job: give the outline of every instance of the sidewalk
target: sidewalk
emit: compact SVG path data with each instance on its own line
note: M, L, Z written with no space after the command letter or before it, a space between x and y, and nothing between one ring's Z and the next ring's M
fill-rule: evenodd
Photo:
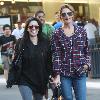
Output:
M6 85L5 79L4 79L2 75L0 75L0 100L22 100L21 96L17 87L18 86L14 86L11 88L7 89L5 85ZM91 79L87 78L87 100L100 100L100 79ZM50 93L49 92L50 96L52 94L51 91L49 91Z
M88 89L99 89L100 91L100 79L93 79L89 78L88 77L87 82L86 84Z
M91 88L92 90L92 88L96 89L100 89L100 79L95 79L87 78L87 84L86 82L87 88ZM3 75L0 75L0 85L2 85L6 84L6 82L4 78L3 79Z

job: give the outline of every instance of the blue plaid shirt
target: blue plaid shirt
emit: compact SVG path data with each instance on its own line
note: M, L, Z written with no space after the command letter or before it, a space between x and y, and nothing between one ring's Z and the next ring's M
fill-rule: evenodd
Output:
M84 67L82 66L87 65L88 65L90 71L90 55L88 45L87 35L85 29L84 31L83 27L75 26L74 34L73 35L69 37L65 35L64 30L63 32L62 28L59 29L54 32L52 36L51 43L52 56L53 66L53 71L57 74L61 74L65 76L70 76L75 75L80 76L83 72L84 74Z

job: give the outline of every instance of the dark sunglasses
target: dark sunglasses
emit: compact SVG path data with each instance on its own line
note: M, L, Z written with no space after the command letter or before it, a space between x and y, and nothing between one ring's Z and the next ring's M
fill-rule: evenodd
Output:
M72 16L73 14L73 12L69 12L65 13L60 14L62 15L60 16L65 17L68 15L68 16Z
M35 29L39 29L39 26L33 25L27 27L30 29L34 29L32 28L35 27Z

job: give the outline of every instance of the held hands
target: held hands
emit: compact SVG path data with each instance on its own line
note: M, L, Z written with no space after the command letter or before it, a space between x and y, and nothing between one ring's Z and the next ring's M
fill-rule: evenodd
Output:
M50 83L52 84L56 84L54 85L57 86L61 83L60 80L60 75L57 75L57 76L53 78L52 76L51 79Z

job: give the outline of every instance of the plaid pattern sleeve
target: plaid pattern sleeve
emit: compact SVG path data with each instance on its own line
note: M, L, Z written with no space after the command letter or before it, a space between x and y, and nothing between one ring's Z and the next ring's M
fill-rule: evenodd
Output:
M59 38L59 33L56 31L55 31L52 36L51 43L52 56L53 68L54 73L59 74L61 71L61 48Z
M91 63L90 52L88 44L88 40L86 31L84 30L83 29L84 35L86 38L85 37L86 41L85 39L84 50L84 56L86 59L86 60L85 64L88 65L89 69L88 67L89 72L91 69Z

